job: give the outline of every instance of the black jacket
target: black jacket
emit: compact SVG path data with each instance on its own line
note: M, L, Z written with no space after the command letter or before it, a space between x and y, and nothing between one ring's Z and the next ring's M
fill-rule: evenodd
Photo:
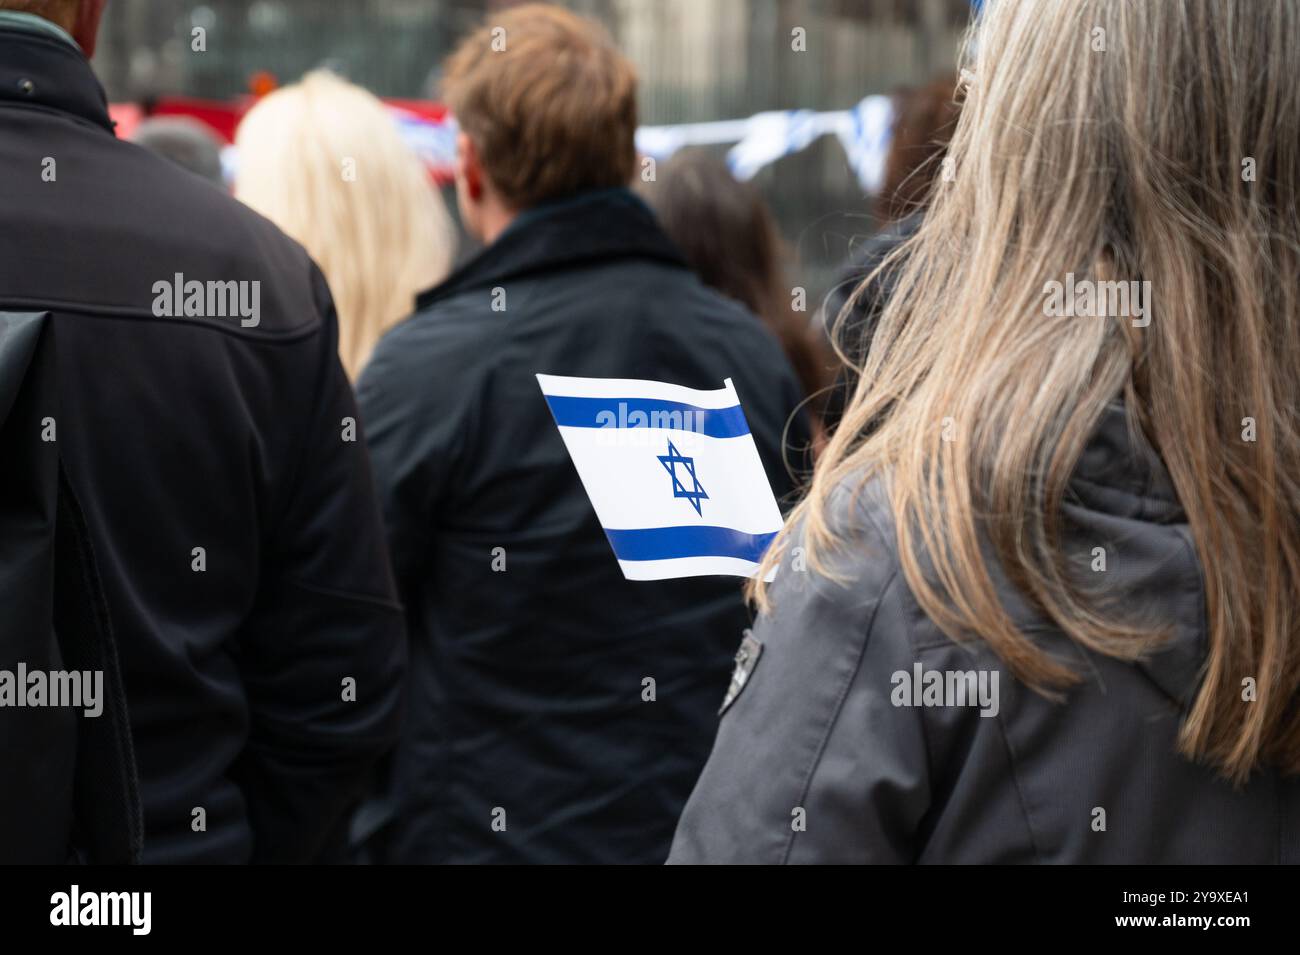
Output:
M114 137L102 92L83 56L54 38L0 29L0 311L48 312L59 386L53 408L58 446L90 529L121 654L144 805L146 861L304 860L314 856L354 802L368 768L394 738L400 700L402 630L363 441L344 439L355 405L337 358L335 317L326 283L302 249L263 219L197 177ZM230 317L160 317L155 285L179 274L187 281L260 282L260 319L254 327ZM343 699L346 679L356 680L355 703Z
M1159 459L1130 440L1122 407L1111 405L1081 460L1066 497L1067 550L1095 590L1099 577L1115 614L1174 629L1166 648L1140 665L1084 652L1027 605L998 573L994 576L1009 612L1052 653L1074 664L1085 680L1056 704L1016 683L981 642L961 648L941 634L918 607L898 567L894 525L879 482L870 483L855 503L846 491L833 503L836 525L854 541L835 565L843 584L781 565L774 590L775 609L756 626L744 669L749 678L723 718L713 752L681 819L669 861L677 863L830 863L887 862L1002 863L1294 863L1300 860L1300 780L1260 771L1241 792L1174 751L1179 724L1196 689L1207 648L1203 585L1186 520ZM916 667L924 689L931 672L952 673L997 674L997 706L915 706ZM1105 548L1105 573L1097 569L1095 547Z
M651 379L714 390L731 376L778 499L793 488L780 453L782 431L800 399L798 384L779 346L753 315L704 287L687 269L644 205L625 190L594 193L529 211L493 244L418 302L417 314L384 337L358 386L412 638L408 721L396 756L390 810L396 817L379 857L402 862L662 862L677 816L709 749L734 647L748 621L738 578L625 581L552 419L534 374ZM796 417L790 441L806 444L806 424ZM656 680L656 702L642 701L643 679Z

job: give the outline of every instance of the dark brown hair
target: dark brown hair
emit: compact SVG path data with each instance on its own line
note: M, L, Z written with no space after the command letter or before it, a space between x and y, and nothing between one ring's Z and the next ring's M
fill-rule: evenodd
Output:
M636 160L634 140L637 122L635 70L600 25L556 6L534 2L492 14L488 21L460 44L446 62L442 83L443 95L461 127L474 142L491 183L509 205L519 209L584 190L627 185L633 176Z
M939 177L942 160L956 126L960 108L955 96L957 77L950 75L933 80L926 85L896 92L893 97L895 114L885 168L884 182L877 208L878 215L887 220L898 220L919 209L927 197L934 181Z
M655 181L639 184L638 189L654 209L664 229L680 248L689 265L707 285L744 304L765 322L781 343L807 394L812 396L826 384L824 364L806 325L792 309L791 290L786 284L781 263L783 256L782 242L774 220L759 192L749 183L736 181L723 160L702 147L684 150L658 168Z

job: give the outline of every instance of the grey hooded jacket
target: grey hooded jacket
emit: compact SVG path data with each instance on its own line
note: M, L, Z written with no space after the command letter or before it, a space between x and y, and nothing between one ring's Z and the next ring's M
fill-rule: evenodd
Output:
M1130 436L1122 406L1108 408L1073 477L1066 503L1067 549L1083 574L1096 573L1095 587L1128 619L1173 627L1163 650L1137 666L1083 651L1027 605L995 569L995 578L1008 610L1052 654L1072 661L1084 679L1057 704L1019 685L979 641L960 646L945 637L918 607L899 568L892 519L879 483L834 502L836 519L853 541L834 567L844 584L794 568L799 555L788 547L773 590L774 607L743 645L715 747L678 825L669 863L1293 863L1300 860L1300 782L1263 770L1238 790L1174 752L1178 726L1197 685L1207 642L1202 576L1185 518L1158 458Z

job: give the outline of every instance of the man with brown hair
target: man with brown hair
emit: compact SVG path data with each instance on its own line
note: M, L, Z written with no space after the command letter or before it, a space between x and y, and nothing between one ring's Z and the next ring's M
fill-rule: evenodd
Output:
M736 577L639 582L625 580L553 422L535 374L654 380L713 390L732 377L773 488L781 498L793 489L782 459L782 431L793 416L790 443L807 441L797 381L776 342L746 309L705 288L627 185L636 172L636 74L601 27L556 7L532 4L498 14L461 44L447 65L444 90L460 124L457 188L463 221L487 248L417 302L417 313L382 340L358 387L412 642L407 720L386 799L360 818L377 860L403 862L663 862L677 817L711 747L719 707L748 616ZM647 468L659 470L658 449L646 446Z
M520 211L557 198L586 191L627 186L635 174L636 74L603 29L563 9L543 4L531 4L505 13L464 41L447 61L443 79L444 99L459 121L457 191L466 228L490 244Z

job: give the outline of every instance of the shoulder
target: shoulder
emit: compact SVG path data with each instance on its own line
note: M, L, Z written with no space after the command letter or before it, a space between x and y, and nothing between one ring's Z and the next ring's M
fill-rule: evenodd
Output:
M887 492L880 479L843 482L829 493L820 519L831 534L831 541L811 545L806 510L791 526L775 576L768 589L768 605L756 622L755 635L763 645L768 680L779 680L793 693L828 670L852 673L870 641L897 644L888 656L909 651L910 594L897 557L897 547L889 516Z
M788 657L800 660L787 668L797 682L826 667L852 669L873 644L873 656L903 659L913 653L920 614L901 568L894 522L884 478L844 481L829 493L821 519L830 535L829 541L811 545L806 516L801 516L792 527L776 575L768 590L769 604L757 627L773 660Z
M131 143L84 132L77 137L77 169L61 176L44 201L54 213L36 220L27 216L34 245L44 240L64 248L66 260L94 263L67 275L57 286L39 267L15 284L51 298L50 304L189 327L203 326L224 332L227 338L265 341L301 338L325 327L330 303L327 286L305 249L269 221L215 185ZM190 290L202 287L205 298L217 298L229 305L228 297L237 292L250 309L256 302L257 322L246 326L224 314L213 319L207 307L178 315L162 306L185 299Z
M401 429L438 430L470 413L475 396L480 394L499 358L500 342L493 339L493 324L486 308L477 308L455 296L426 306L384 333L357 381L357 396L366 418L407 419Z
M906 841L928 802L924 738L915 712L894 707L890 702L893 674L910 669L915 658L907 637L905 586L884 517L886 503L880 482L847 482L828 498L826 516L842 543L818 558L819 571L799 560L807 529L797 523L770 593L772 607L761 616L741 649L714 751L679 824L670 862L902 861L912 856ZM791 823L805 818L806 829Z
M493 325L485 299L482 307L459 294L424 306L386 331L376 346L363 377L379 372L396 376L403 381L413 378L423 379L429 387L436 388L451 381L462 380L471 369L487 363L493 352ZM436 369L443 373L437 375L431 373ZM454 369L455 374L447 374L449 369Z
M322 324L323 313L333 307L326 280L303 246L283 232L275 223L215 186L156 156L140 156L141 173L154 181L152 227L161 233L161 240L173 243L176 249L195 262L196 278L203 279L204 268L217 277L260 281L264 321L258 327L262 335L302 332ZM309 302L316 308L303 308Z
M790 530L776 578L769 591L774 612L780 612L781 604L796 603L808 608L820 605L833 605L839 613L863 615L900 577L896 532L885 475L864 479L859 476L842 480L827 493L818 518L826 533L818 536L816 544L811 539L807 509Z
M743 304L704 284L695 274L678 266L656 262L637 262L635 274L630 270L620 282L631 302L629 309L641 319L638 323L644 346L670 367L695 363L708 367L716 366L724 377L734 377L741 386L748 384L750 393L741 393L748 406L759 388L780 397L783 415L790 388L798 388L796 377L779 340L766 321Z

